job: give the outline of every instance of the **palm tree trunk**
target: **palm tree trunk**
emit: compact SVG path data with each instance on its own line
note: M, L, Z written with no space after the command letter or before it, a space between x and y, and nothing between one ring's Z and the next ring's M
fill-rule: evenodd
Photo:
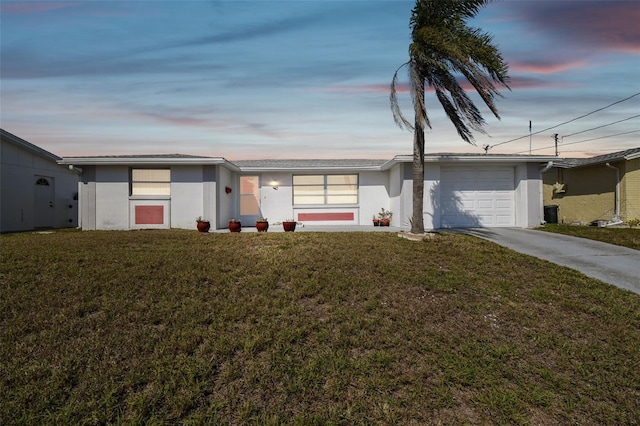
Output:
M417 119L414 134L414 144L412 169L413 191L413 208L412 217L413 215L411 230L412 233L424 233L424 220L423 215L424 193L424 129Z
M424 79L420 78L415 82L416 86L415 96L422 98L414 100L415 120L412 170L413 192L413 204L411 233L424 233L424 171L424 160L425 138L424 125L425 121L424 100Z

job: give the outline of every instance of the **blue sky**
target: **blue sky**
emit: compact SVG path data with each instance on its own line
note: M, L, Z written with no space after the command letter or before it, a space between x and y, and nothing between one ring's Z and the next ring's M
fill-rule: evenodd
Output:
M241 159L290 158L385 158L411 153L413 134L394 125L388 102L389 84L396 68L408 60L409 18L414 2L398 0L190 1L1 1L0 6L1 128L61 156L179 153ZM426 133L427 152L484 152L482 146L491 145L490 153L523 153L554 154L553 133L558 133L561 157L591 156L640 146L640 1L502 0L485 7L471 24L491 33L510 66L510 88L498 102L501 120L494 118L483 106L487 135L476 134L476 147L461 141L431 92L426 98L433 129ZM403 84L400 95L406 115L412 116L409 94ZM401 70L401 82L406 83L406 73Z

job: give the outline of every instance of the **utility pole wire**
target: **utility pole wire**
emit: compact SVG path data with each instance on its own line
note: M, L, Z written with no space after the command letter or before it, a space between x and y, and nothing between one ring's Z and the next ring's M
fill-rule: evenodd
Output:
M640 132L640 130L633 130L631 131L623 132L615 134L587 139L579 141L561 144L557 146L561 147L582 143L591 141L596 140L609 138L622 135ZM548 147L538 148L532 151L538 151L546 149L553 148L553 146L546 146ZM521 151L514 154L520 154L525 153L528 151Z
M589 129L573 133L568 135L564 135L563 138L567 138L575 135L587 132L605 127L636 118L640 117L640 114L633 116L620 120Z
M615 102L606 106L595 110L583 115L559 124L539 131L532 134L536 135L547 131L561 126L583 118L610 107L628 100L639 95L640 95L640 92L639 92L621 100ZM526 138L527 136L531 137L531 134L510 140L492 145L488 149L509 143Z

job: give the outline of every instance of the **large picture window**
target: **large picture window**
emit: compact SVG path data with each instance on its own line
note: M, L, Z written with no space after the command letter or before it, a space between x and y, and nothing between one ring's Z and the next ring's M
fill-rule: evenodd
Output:
M358 204L358 175L295 175L293 178L293 201L294 205L325 205L354 204Z
M138 196L166 196L170 195L170 169L131 169L131 195Z

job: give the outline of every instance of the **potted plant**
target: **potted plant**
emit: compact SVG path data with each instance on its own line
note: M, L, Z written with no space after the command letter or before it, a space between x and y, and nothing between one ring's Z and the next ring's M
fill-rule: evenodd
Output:
M295 231L296 226L297 222L292 219L288 219L282 222L283 228L285 232L291 232Z
M210 228L210 221L202 219L202 217L200 216L196 218L197 228L200 233L205 233L209 232Z
M263 217L261 217L256 220L256 227L258 232L265 232L268 230L269 224L268 219Z
M380 219L374 215L373 216L373 225L375 226L379 226L380 224Z
M393 214L392 212L383 208L381 208L381 210L378 214L378 216L380 220L380 226L390 226L391 219Z
M242 221L231 218L233 219L229 219L228 223L228 227L230 232L241 232L241 222Z

